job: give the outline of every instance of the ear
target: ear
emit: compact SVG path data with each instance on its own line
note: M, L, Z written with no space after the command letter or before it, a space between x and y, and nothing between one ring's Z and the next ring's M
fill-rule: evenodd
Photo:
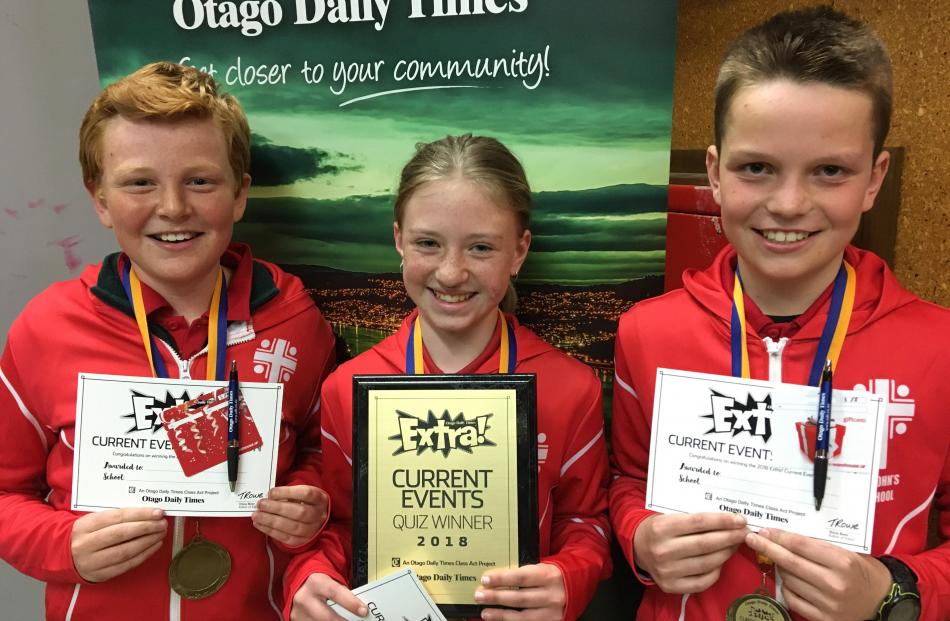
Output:
M872 168L867 190L862 208L862 212L866 212L872 208L875 200L880 190L889 167L890 161L890 153L882 150L876 159Z
M716 145L710 145L706 152L706 164L707 174L715 202L721 207L721 197L719 167L720 164L718 151Z
M233 222L237 223L242 219L246 210L248 193L251 182L251 178L250 175L245 173L243 176L241 186L235 198L233 217Z
M398 222L393 222L393 231L395 247L397 251L401 258L404 258L404 253L402 239L402 233Z
M530 229L525 229L517 242L516 247L515 256L512 265L512 276L516 275L520 270L527 256L532 237Z
M97 183L94 180L90 179L84 182L85 188L93 204L97 216L101 224L105 227L111 229L113 225L111 219L111 215L105 203L104 198L98 187Z

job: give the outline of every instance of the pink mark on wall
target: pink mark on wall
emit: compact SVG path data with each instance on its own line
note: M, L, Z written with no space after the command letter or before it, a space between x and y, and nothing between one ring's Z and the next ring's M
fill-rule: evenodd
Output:
M80 239L78 235L74 235L63 239L54 241L48 242L47 246L58 246L63 248L65 264L68 270L72 272L79 268L83 263L76 253L74 249L79 243Z
M13 219L17 219L19 215L19 212L15 209L5 208L4 211L6 215Z
M27 204L29 209L35 209L45 207L45 199L41 199L30 201L29 200ZM63 203L59 203L54 205L49 206L56 214L60 214L67 208L67 204Z

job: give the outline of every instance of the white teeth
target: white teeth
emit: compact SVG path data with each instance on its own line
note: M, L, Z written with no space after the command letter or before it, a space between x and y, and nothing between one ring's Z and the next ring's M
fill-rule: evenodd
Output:
M800 241L808 237L808 233L804 232L788 231L766 230L762 232L766 239L772 242L783 243L792 243Z
M155 236L162 241L167 242L180 242L189 240L197 236L195 233L189 233L182 232L178 233L162 233Z
M435 295L439 300L450 303L458 303L464 301L469 298L472 294L451 295L438 292L434 292Z

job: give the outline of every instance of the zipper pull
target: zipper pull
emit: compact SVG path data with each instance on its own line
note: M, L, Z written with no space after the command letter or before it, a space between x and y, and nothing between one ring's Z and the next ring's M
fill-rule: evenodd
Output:
M782 382L782 353L788 341L788 337L782 337L777 342L766 336L763 340L765 344L769 359L769 381L778 382Z
M189 364L189 360L178 360L179 372L179 379L191 379Z

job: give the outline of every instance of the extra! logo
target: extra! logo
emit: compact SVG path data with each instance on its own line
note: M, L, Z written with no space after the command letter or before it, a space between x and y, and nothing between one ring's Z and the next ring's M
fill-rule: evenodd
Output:
M254 372L265 376L266 382L271 383L285 382L289 380L295 371L298 363L297 348L291 345L289 341L279 338L274 339L266 339L261 342L261 347L257 348L254 354Z
M137 391L131 390L132 412L121 417L133 420L134 424L126 433L151 430L153 433L162 428L162 424L159 415L165 410L190 400L187 391L183 391L179 397L175 397L167 390L164 397L157 397Z
M763 400L757 400L750 392L743 401L711 389L711 413L701 417L712 419L713 427L707 431L706 435L713 433L731 433L733 437L744 432L760 437L767 443L772 435L772 414L771 395L767 394Z
M397 441L399 446L392 455L413 452L420 454L427 450L434 452L441 452L446 458L452 450L461 450L467 453L472 453L472 449L478 446L496 446L486 435L489 428L488 421L492 414L478 416L468 421L461 412L453 418L446 409L440 417L436 417L432 411L428 412L427 421L407 413L397 410L400 433L389 437L388 439Z

